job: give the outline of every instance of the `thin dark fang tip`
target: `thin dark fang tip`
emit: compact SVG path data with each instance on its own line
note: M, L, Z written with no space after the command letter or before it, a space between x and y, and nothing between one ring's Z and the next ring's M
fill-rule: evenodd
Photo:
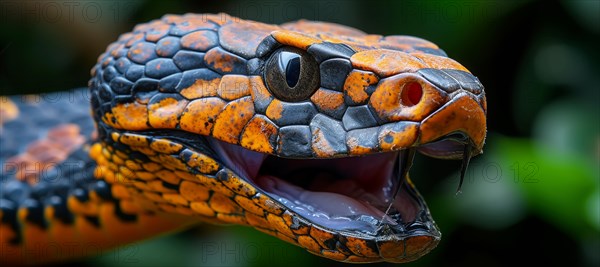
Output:
M472 148L470 144L465 144L463 153L463 157L461 169L460 179L458 187L456 192L456 196L457 195L463 192L461 190L464 179L465 174L469 164L472 154Z

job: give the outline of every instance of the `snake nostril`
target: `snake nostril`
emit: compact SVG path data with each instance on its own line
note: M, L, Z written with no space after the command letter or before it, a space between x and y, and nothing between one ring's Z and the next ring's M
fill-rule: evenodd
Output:
M401 100L403 105L409 107L413 106L419 103L422 97L423 93L422 87L420 83L416 82L410 82L406 84L403 87L401 94Z

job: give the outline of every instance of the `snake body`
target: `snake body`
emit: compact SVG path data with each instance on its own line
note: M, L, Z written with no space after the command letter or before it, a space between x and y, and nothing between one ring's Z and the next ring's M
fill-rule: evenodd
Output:
M89 88L45 95L2 98L0 138L2 173L0 206L1 262L20 264L58 261L87 255L201 222L247 225L299 246L316 255L347 262L407 262L423 256L436 246L441 236L425 204L408 177L409 150L440 158L456 158L481 152L486 134L486 106L484 88L476 77L432 43L415 37L369 35L349 27L323 22L299 21L275 26L217 14L170 15L135 27L108 47L92 70Z

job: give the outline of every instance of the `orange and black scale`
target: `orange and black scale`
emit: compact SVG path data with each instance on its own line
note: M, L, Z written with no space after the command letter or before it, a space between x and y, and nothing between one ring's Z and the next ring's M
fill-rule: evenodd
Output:
M27 254L41 245L56 242L93 242L102 248L108 248L202 221L246 225L303 247L312 253L340 261L359 262L415 260L435 247L440 237L423 235L401 240L365 238L343 234L315 225L284 206L238 175L235 166L226 166L209 145L208 137L259 152L294 158L327 158L387 151L437 139L462 122L458 117L427 117L439 109L459 91L466 91L478 100L457 96L465 108L482 110L471 124L461 125L477 142L473 149L480 152L486 133L477 123L485 120L485 98L482 85L466 68L450 58L433 43L414 37L368 35L356 29L333 24L302 21L280 25L271 25L220 15L171 15L136 26L132 32L124 34L103 53L92 70L89 88L51 95L32 102L19 97L9 98L14 110L3 110L1 145L0 163L3 167L0 205L2 258L17 263L37 262ZM312 56L307 65L319 66L314 89L301 101L279 97L268 89L268 60L283 47ZM401 84L419 83L425 101L410 103L411 96L390 99L391 94L401 94ZM42 255L40 262L68 258L74 255ZM423 120L438 120L434 125ZM435 225L422 226L432 231Z

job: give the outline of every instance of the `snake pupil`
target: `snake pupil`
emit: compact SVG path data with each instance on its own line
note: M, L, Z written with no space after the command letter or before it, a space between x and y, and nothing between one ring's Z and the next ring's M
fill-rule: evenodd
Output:
M286 71L286 81L289 87L292 88L296 86L299 80L300 75L301 61L299 56L290 59L287 64Z

